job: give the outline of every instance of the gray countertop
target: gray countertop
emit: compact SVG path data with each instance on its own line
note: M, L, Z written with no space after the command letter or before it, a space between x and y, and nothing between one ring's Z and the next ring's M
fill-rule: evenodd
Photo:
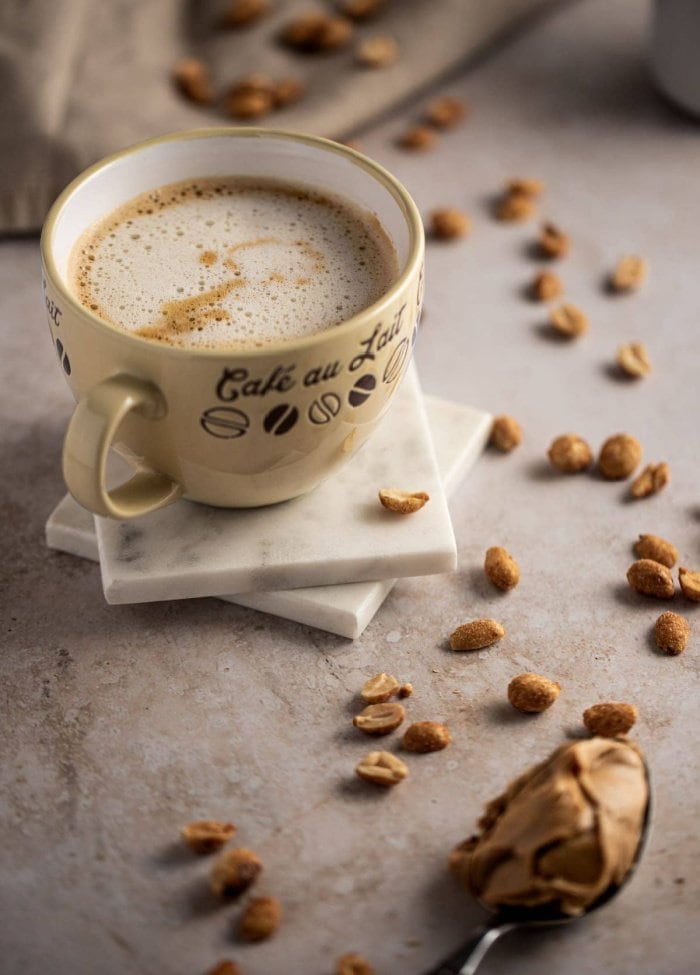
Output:
M523 445L509 457L488 452L451 503L461 568L453 575L401 581L356 643L214 600L111 607L104 603L97 566L43 548L43 522L62 493L60 443L73 404L50 347L40 305L36 240L0 245L2 557L3 688L0 972L8 974L192 975L228 955L247 973L331 973L338 954L357 950L374 962L378 975L418 975L463 939L482 913L446 874L445 860L453 844L471 832L482 805L524 767L579 730L582 709L600 700L631 700L641 711L636 733L652 768L656 800L652 839L638 873L620 898L594 917L563 930L504 938L479 970L488 974L689 975L696 967L700 874L698 732L699 607L680 599L665 605L633 594L624 580L638 533L651 532L675 541L687 566L700 570L700 501L698 459L700 128L670 111L651 90L645 66L648 6L635 0L583 0L557 11L446 86L473 104L469 124L445 134L434 153L404 154L391 144L418 106L359 136L364 148L403 179L424 212L441 205L463 206L474 218L469 240L429 247L425 320L416 354L425 391L518 418L526 431ZM440 754L414 757L408 781L386 795L355 782L352 769L369 747L349 723L364 679L382 669L414 684L409 716L448 721L454 744ZM266 865L259 892L279 895L286 917L277 937L259 946L238 946L231 934L237 908L213 906L206 896L207 862L187 856L177 840L181 825L199 817L228 817L238 824L237 842L258 851ZM537 267L528 246L537 225L502 225L491 220L489 200L508 176L537 176L548 184L541 211L571 232L573 252L559 267L569 297L589 314L591 333L573 344L551 340L543 327L545 308L526 301L522 291ZM575 430L597 448L607 435L625 430L640 438L646 460L669 461L672 482L659 496L628 504L623 484L551 475L544 456L552 438ZM529 669L561 681L562 696L546 714L527 719L503 705L509 678ZM507 638L487 652L456 656L444 648L454 626L475 616L494 616L506 624ZM651 277L639 295L612 298L602 288L603 276L621 253L646 255ZM656 653L650 631L658 614L669 607L685 614L695 629L686 653L674 659ZM487 546L504 544L521 563L522 583L505 597L487 586L480 567ZM655 370L640 383L621 382L611 367L618 344L645 341Z

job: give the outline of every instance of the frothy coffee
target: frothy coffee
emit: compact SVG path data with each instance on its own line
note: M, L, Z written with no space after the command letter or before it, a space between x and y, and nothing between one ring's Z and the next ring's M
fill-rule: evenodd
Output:
M133 198L89 229L74 246L68 267L72 288L81 303L104 320L131 333L170 345L191 348L255 347L317 333L341 323L382 297L398 275L397 257L390 239L373 214L340 196L281 181L232 177L216 177L173 183Z

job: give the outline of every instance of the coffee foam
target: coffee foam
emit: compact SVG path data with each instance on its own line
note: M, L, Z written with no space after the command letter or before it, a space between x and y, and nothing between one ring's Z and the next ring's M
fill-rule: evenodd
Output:
M226 177L177 182L134 198L89 229L74 246L69 263L70 284L80 302L104 320L135 334L168 344L190 348L259 347L317 333L341 323L379 299L398 276L397 258L391 241L373 214L337 195L320 194L304 186L272 180Z

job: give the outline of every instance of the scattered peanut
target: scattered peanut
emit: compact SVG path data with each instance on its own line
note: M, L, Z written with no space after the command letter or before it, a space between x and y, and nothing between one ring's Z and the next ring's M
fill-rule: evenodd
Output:
M418 753L428 753L444 749L451 743L451 736L446 726L440 723L432 721L419 721L410 725L403 735L402 744L406 751Z
M560 296L563 291L563 286L560 277L554 272L545 270L537 273L532 283L531 290L532 297L536 300L541 301L548 301Z
M544 190L544 183L540 180L533 178L524 178L514 178L508 181L506 189L508 193L523 195L534 199L540 196Z
M268 13L270 7L269 0L231 0L228 5L221 19L222 26L235 29L250 25Z
M391 703L385 703L369 705L359 714L354 717L353 722L354 726L365 733L371 735L386 735L398 728L405 718L405 708L400 704L395 702Z
M536 210L535 202L531 196L518 192L507 192L498 200L495 211L496 219L506 222L518 222L526 220L533 216Z
M575 305L568 303L552 309L549 315L550 323L555 330L562 335L568 338L573 338L578 337L586 333L589 328L588 320L585 314Z
M184 840L191 849L197 853L204 854L216 852L224 846L236 831L236 826L231 823L213 820L193 821L182 828L181 833Z
M667 567L650 559L645 558L634 562L627 571L627 580L632 589L641 594L653 597L667 599L673 598L675 590L672 575Z
M361 21L368 20L376 16L385 6L387 0L341 0L338 4L339 12L346 17L352 20Z
M241 89L236 86L226 94L224 101L224 111L230 117L243 120L250 120L263 117L272 111L274 102L272 91L268 91L248 89Z
M230 898L237 897L255 881L262 869L262 860L252 851L245 848L233 848L223 853L215 862L210 873L209 882L210 888L215 896L222 898Z
M397 696L401 699L404 699L411 696L413 693L413 685L409 682L402 684L399 688Z
M437 134L432 128L422 125L415 125L410 127L399 137L398 142L399 146L406 149L423 151L433 148L437 140Z
M386 488L379 491L379 499L383 507L395 512L402 514L406 514L413 513L421 509L429 500L429 495L424 492L409 492L396 488Z
M648 464L639 475L632 483L630 489L631 496L636 499L645 498L651 495L659 493L667 484L670 476L669 467L666 462L655 464Z
M272 95L274 106L277 108L285 107L298 101L304 95L304 85L299 81L292 78L287 78L275 82L272 89Z
M607 479L624 479L631 475L640 462L642 454L641 446L638 440L629 434L617 434L607 439L602 445L598 459L598 465L601 472Z
M646 348L642 343L634 342L619 347L617 351L617 363L620 369L627 375L633 378L641 378L649 374L651 370L651 365Z
M685 618L671 611L667 611L661 614L656 621L654 630L656 645L670 655L679 655L687 646L690 634L690 625Z
M407 777L408 773L408 768L402 760L387 751L374 751L367 754L357 765L355 770L357 775L364 780L387 787L394 786Z
M545 677L534 673L523 673L512 679L508 686L508 699L512 706L523 713L539 713L549 708L558 698L560 691L560 684Z
M516 420L511 415L501 415L494 419L489 439L489 443L502 452L509 452L521 443L523 438L523 434L522 429Z
M289 22L283 30L281 36L282 42L292 48L307 53L314 53L335 51L346 45L352 36L354 28L351 21L342 16L329 15L323 12L310 12L299 16Z
M670 542L658 536L650 534L640 534L638 541L634 545L634 551L639 559L650 559L662 564L669 568L673 568L679 557L678 549Z
M591 706L583 712L583 722L588 731L593 735L611 738L627 734L637 720L638 713L636 707L630 704L622 702L606 702Z
M570 251L570 239L562 230L552 223L545 223L542 226L538 239L538 243L540 251L545 257L554 258L564 257Z
M467 104L461 99L448 96L443 96L432 101L428 106L425 113L425 119L427 123L437 128L451 128L459 124L465 117L467 113Z
M374 975L375 970L361 955L354 953L348 953L338 958L336 964L335 975Z
M471 228L471 223L469 217L459 209L453 208L442 208L433 211L430 215L430 233L432 237L441 240L452 240L464 237L468 234Z
M268 938L276 932L281 922L281 906L277 898L268 896L252 899L247 905L240 919L239 926L239 933L246 941L257 942Z
M173 71L173 79L183 94L191 101L201 104L210 104L214 99L214 88L209 69L205 63L195 58L186 58L177 63Z
M568 433L555 438L548 450L548 457L552 466L564 473L577 473L583 471L589 467L593 459L591 448L585 440L576 434Z
M211 969L209 971L206 975L241 975L241 970L237 963L230 960L222 960Z
M450 647L453 651L475 650L482 649L492 645L501 639L505 634L505 628L495 620L481 618L463 624L453 631L449 639Z
M386 67L396 62L399 56L399 45L392 36L375 36L362 39L356 50L356 59L363 67L378 68Z
M700 602L700 572L694 572L682 566L679 570L679 580L681 589L684 596L688 599L695 602Z
M364 684L361 691L361 697L368 704L374 704L383 703L399 692L400 688L398 680L393 676L382 672L368 679Z
M485 556L484 567L485 574L491 583L499 589L506 591L513 589L518 583L520 579L520 570L518 564L506 549L500 546L493 546L488 549Z
M637 290L645 280L647 273L647 263L642 257L632 255L621 258L612 273L610 279L610 283L613 289L619 292Z

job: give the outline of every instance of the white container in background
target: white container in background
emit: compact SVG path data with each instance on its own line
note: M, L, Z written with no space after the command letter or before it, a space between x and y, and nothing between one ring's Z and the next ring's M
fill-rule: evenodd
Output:
M661 91L681 108L700 117L700 0L656 0L652 38L652 69L655 80Z

